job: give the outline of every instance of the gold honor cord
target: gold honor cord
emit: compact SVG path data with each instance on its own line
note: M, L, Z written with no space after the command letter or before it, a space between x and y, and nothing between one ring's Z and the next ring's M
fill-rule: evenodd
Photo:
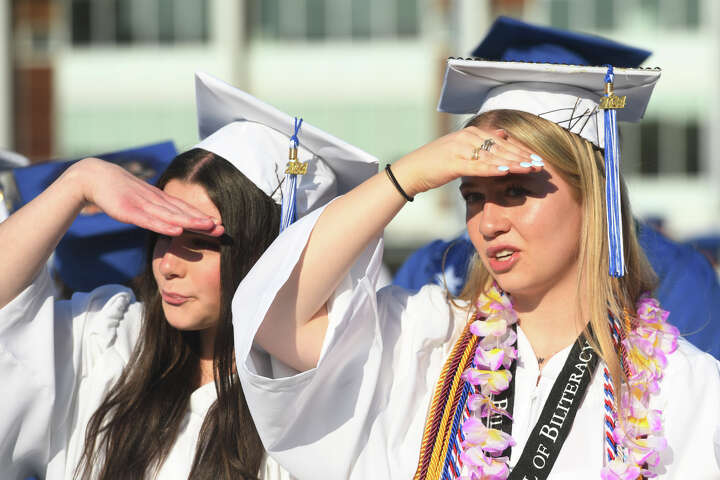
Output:
M437 480L441 478L445 460L450 441L449 435L452 429L452 422L462 394L464 381L461 376L472 360L479 338L470 332L468 323L453 348L442 370L437 383L428 414L424 430L417 469L413 480Z

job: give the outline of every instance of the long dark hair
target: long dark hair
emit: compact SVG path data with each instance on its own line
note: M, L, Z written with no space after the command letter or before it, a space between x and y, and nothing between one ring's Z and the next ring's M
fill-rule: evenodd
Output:
M219 156L201 149L193 149L176 157L156 184L161 189L173 178L202 186L219 211L227 233L233 241L221 244L221 307L214 349L214 373L217 401L208 409L197 443L197 447L189 479L256 479L263 455L262 446L247 406L234 366L234 348L231 315L231 301L238 284L277 235L280 219L280 210L277 204L226 160ZM138 279L136 291L144 306L144 318L139 341L123 373L92 417L87 427L84 451L75 474L83 479L143 478L156 472L168 455L180 430L199 371L197 332L179 331L166 321L151 266L156 235L150 234L146 270Z

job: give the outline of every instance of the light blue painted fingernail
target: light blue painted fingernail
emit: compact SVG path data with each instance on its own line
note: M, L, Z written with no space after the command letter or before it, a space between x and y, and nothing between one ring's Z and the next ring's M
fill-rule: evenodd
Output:
M531 167L532 165L532 163L528 162L522 162L521 161L520 166L525 167Z
M545 165L543 161L538 161L534 160L531 162L533 166L538 166L540 167Z
M544 160L538 155L533 153L533 154L530 155L530 157L534 164L535 163L539 163L544 164Z
M504 172L509 170L510 168L509 166L501 165L502 166L498 166L498 170Z

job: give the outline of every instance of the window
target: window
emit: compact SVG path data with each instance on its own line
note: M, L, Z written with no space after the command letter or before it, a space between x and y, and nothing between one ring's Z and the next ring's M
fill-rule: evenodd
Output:
M547 10L550 24L555 27L573 30L593 30L605 31L614 29L628 18L642 19L642 23L653 28L658 27L676 29L698 29L701 23L702 9L703 4L714 0L656 0L537 0Z
M351 11L352 27L352 31L351 33L353 38L369 38L372 32L371 23L371 5L369 1L355 1L351 3L352 7Z
M72 43L76 45L82 45L89 44L91 40L91 29L90 0L80 0L78 1L74 1L71 6L71 21Z
M615 27L614 15L615 13L615 2L611 0L606 0L602 1L596 1L594 6L595 12L595 28L599 30L607 30Z
M651 120L646 120L641 123L640 130L641 137L640 160L640 174L645 175L657 175L659 172L660 159L659 138L660 127L659 122Z
M397 0L397 9L396 24L397 34L400 36L418 36L418 30L419 20L417 0Z
M686 125L685 138L685 145L686 151L685 160L685 172L689 175L698 175L700 172L700 129L698 123L693 123Z
M413 37L419 34L419 0L292 0L291 2L282 0L248 0L249 22L251 36L268 39L300 39L310 41L321 41L325 39L342 39L367 40L383 38Z
M559 28L566 29L570 28L570 4L569 0L555 0L550 2L550 21L552 26Z
M701 133L699 123L693 119L687 121L677 120L670 121L664 120L645 119L638 124L621 124L621 167L624 175L641 175L645 176L670 175L678 175L697 176L700 172L700 151Z
M660 18L660 4L659 0L639 0L639 9L643 18L651 25L658 25Z
M622 123L619 125L621 157L621 161L620 165L623 175L637 175L640 171L641 153L641 141L640 126L648 119L640 123Z
M700 0L659 0L661 5L660 14L660 20L662 25L671 28L681 29L698 28L700 24Z
M306 0L306 36L310 39L320 39L326 37L326 17L324 9L325 0Z
M97 44L157 44L204 43L208 41L208 0L69 0L69 12L72 44L78 46Z
M686 27L695 28L700 27L700 11L701 9L700 0L686 0L686 6L685 10L686 18Z

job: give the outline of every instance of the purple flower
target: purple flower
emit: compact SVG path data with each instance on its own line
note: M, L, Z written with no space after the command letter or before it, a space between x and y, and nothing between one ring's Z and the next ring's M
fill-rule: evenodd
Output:
M481 420L474 417L470 417L462 424L462 430L465 436L465 440L462 446L468 448L478 446L485 452L500 454L507 448L515 445L514 439L508 434L497 429L486 427Z
M502 348L485 349L478 347L475 354L475 362L478 367L491 370L497 370L504 364L505 350Z
M475 320L470 326L470 331L475 335L481 337L499 337L505 333L507 329L507 324L505 320L492 316L484 320Z
M607 464L601 471L601 480L636 480L640 474L640 469L635 465L624 463L617 459L616 459Z

